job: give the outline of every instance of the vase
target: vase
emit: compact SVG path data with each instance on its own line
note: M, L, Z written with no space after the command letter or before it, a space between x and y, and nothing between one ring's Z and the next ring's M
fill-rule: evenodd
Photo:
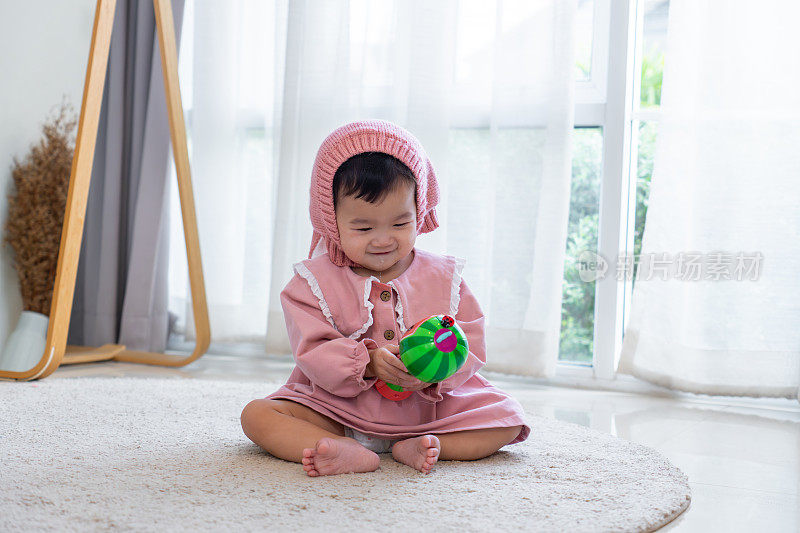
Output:
M9 337L3 350L0 354L0 370L20 372L29 370L35 367L43 356L46 344L49 317L41 313L23 310L20 316L16 327Z

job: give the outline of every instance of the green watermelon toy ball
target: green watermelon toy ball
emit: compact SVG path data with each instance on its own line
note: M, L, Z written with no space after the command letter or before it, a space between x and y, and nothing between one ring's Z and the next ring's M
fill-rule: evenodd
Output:
M461 328L450 315L434 315L415 324L401 339L399 344L400 358L410 374L427 383L435 383L446 379L455 373L466 361L468 354L468 344L466 336ZM411 391L403 391L401 387L378 380L375 387L385 398L397 401L404 399L411 395Z

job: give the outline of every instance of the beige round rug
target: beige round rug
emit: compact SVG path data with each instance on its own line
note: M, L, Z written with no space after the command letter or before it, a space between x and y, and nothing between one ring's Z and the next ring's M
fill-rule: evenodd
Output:
M178 530L379 531L405 530L466 531L518 530L535 531L652 531L672 520L690 505L688 477L655 450L580 426L529 414L532 433L526 442L509 446L480 461L439 461L428 477L382 454L381 467L375 472L310 478L298 464L274 458L249 441L242 432L238 416L246 403L274 391L281 384L174 378L106 378L83 377L0 384L0 530L99 530L174 531ZM524 404L525 394L514 394Z

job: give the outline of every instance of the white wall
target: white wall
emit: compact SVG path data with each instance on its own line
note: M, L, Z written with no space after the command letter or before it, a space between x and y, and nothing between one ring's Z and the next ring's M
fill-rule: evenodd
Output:
M65 94L78 115L80 111L95 9L95 0L0 0L0 111L0 182L2 193L0 200L0 229L5 226L8 209L7 198L14 190L10 174L14 156L23 160L31 145L39 141L42 123L58 108ZM0 347L15 327L22 305L17 276L13 267L11 246L0 247Z

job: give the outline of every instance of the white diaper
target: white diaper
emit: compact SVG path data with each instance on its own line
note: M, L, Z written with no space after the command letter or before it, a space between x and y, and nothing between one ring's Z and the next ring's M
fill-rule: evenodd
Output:
M345 436L356 440L366 448L376 453L387 453L391 451L392 445L400 439L382 439L374 437L371 437L352 428L345 426Z

